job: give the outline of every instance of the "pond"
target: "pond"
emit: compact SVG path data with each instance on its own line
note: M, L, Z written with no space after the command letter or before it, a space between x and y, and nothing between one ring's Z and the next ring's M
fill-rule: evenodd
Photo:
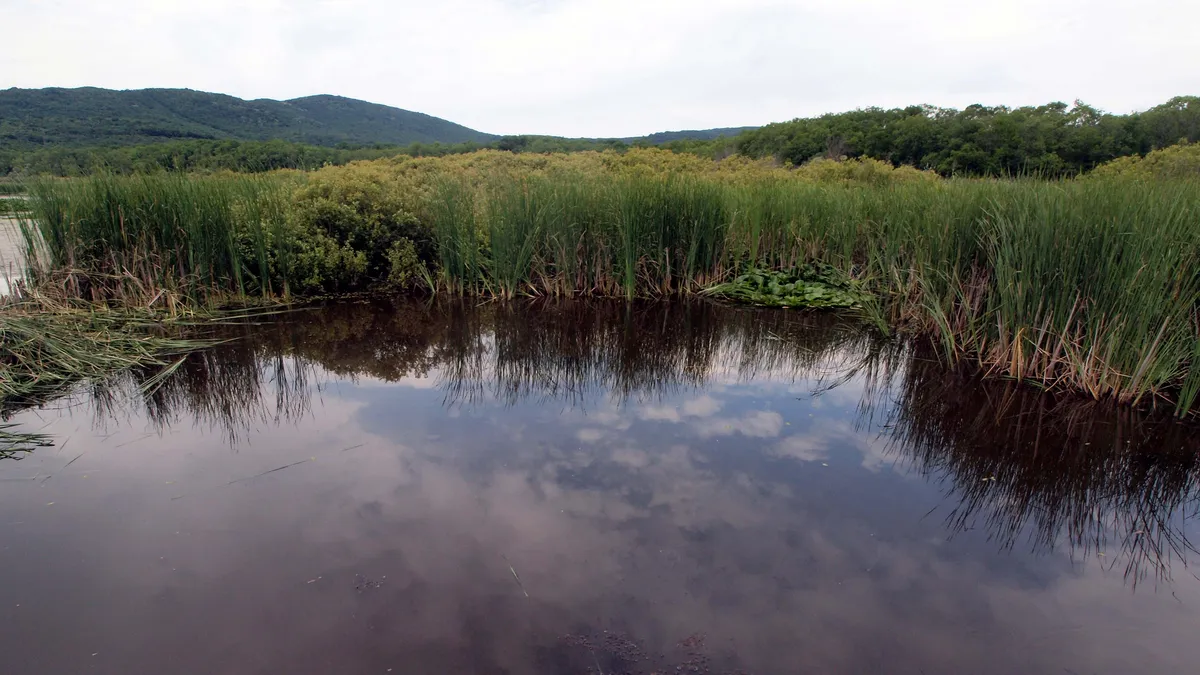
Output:
M236 340L191 358L153 392L138 388L151 373L131 373L12 419L52 435L56 443L0 466L0 673L475 673L523 675L571 673L1190 673L1200 659L1200 580L1194 574L1200 435L1191 424L947 371L922 349L867 333L826 315L724 308L710 303L521 302L483 304L399 301L343 302L235 330Z

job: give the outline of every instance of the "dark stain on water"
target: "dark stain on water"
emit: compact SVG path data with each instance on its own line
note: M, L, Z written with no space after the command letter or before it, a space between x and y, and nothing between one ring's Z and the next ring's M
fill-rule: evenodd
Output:
M191 358L151 395L134 386L154 373L132 373L13 419L52 434L59 444L0 465L0 673L435 673L439 674L1106 673L1193 673L1200 660L1200 581L1194 573L1199 435L1191 424L949 372L922 350L816 315L678 303L436 304L397 301L336 304L238 331L238 341Z

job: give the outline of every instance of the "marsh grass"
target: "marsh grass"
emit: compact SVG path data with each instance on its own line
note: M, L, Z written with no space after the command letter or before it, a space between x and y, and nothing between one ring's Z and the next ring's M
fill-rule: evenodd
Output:
M33 183L29 188L33 213L23 232L37 262L31 276L77 297L143 305L213 303L213 298L286 295L296 289L362 290L363 278L374 240L329 236L341 229L385 233L390 243L399 231L433 240L415 276L436 292L507 297L527 295L644 297L694 293L752 270L788 270L811 264L828 265L871 296L863 311L878 325L934 338L950 361L968 361L990 374L1128 403L1174 405L1180 415L1196 407L1200 382L1200 182L1101 175L1083 180L942 180L914 171L831 163L791 170L742 160L715 163L652 150L617 155L517 156L492 151L441 159L407 159L329 168L304 177L161 176ZM323 200L301 205L292 186L302 179Z
M692 176L601 176L582 181L552 175L516 178L478 191L460 185L471 219L446 218L455 228L455 247L441 249L453 259L465 250L476 258L443 262L448 288L489 289L499 295L596 293L637 296L695 292L750 269L791 269L802 264L821 263L854 280L874 297L869 314L881 323L937 338L949 360L971 360L988 373L1033 382L1044 388L1067 387L1126 403L1173 402L1180 415L1195 406L1200 380L1198 313L1200 294L1200 184L1174 181L953 181L875 186L800 183L732 183Z
M17 424L7 423L0 423L0 460L19 459L26 454L34 451L39 448L54 446L54 439L48 435L38 432L32 432L20 430Z
M128 305L153 305L165 298L177 298L185 304L205 304L218 297L261 295L287 291L271 285L271 265L287 266L289 242L282 232L285 215L280 197L287 184L276 177L213 176L191 177L175 174L123 177L101 175L78 181L40 180L28 184L30 216L19 221L30 264L29 275L35 284L61 286L69 296L95 301L114 301Z
M185 338L173 335L166 324L148 315L119 311L61 308L49 312L44 305L11 304L4 307L0 319L0 413L7 413L17 408L44 402L64 393L80 382L100 380L132 367L156 367L163 373L169 372L183 354L212 345L209 341ZM157 380L149 380L145 386L152 387Z

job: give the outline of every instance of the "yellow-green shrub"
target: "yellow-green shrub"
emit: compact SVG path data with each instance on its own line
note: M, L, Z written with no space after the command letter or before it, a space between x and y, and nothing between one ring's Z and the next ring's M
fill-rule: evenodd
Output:
M290 219L298 248L293 269L298 290L355 290L392 277L398 251L409 251L418 259L432 257L433 244L428 228L422 225L415 212L420 197L394 177L383 164L359 163L350 166L318 171L294 194Z
M1153 151L1144 156L1129 156L1116 159L1097 167L1090 175L1101 177L1106 176L1120 176L1141 179L1172 178L1200 178L1200 143L1190 144L1186 142Z

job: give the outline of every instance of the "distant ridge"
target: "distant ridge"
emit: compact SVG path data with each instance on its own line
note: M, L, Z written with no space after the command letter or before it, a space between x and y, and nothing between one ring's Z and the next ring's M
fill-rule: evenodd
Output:
M196 139L283 140L321 146L429 143L489 142L498 138L430 115L338 96L320 95L281 101L269 99L244 100L232 96L180 89L111 90L88 87L82 88L10 89L0 91L0 148L20 150L46 146L75 147L140 145L170 140Z
M487 145L503 138L429 115L340 96L316 95L281 101L270 99L245 100L231 96L185 89L114 90L88 87L0 90L0 150L25 151L50 147L73 148L137 146L163 142L195 139L255 141L280 140L318 146L403 146L418 143L451 145L470 142ZM732 137L755 126L701 130L669 131L621 139L577 139L593 141L617 141L653 145L683 140L707 141L723 136Z
M731 138L745 131L756 129L759 127L747 126L743 127L717 128L704 130L665 131L649 134L649 136L624 139L630 141L642 141L651 145L658 145L669 142L681 140L711 140L721 137Z

